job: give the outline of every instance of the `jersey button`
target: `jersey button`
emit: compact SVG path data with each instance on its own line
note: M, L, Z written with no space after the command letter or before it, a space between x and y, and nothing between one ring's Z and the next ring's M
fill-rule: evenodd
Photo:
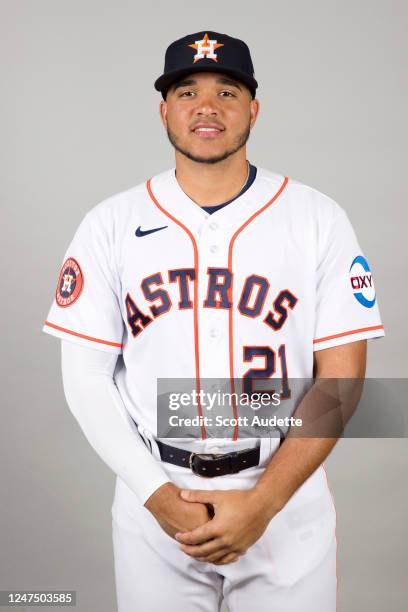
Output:
M218 246L216 245L211 245L210 249L209 249L211 253L215 253L218 249Z
M209 228L212 230L216 230L218 228L218 224L214 221L209 224Z
M210 337L214 338L218 336L219 333L217 329L216 328L212 328L209 333Z

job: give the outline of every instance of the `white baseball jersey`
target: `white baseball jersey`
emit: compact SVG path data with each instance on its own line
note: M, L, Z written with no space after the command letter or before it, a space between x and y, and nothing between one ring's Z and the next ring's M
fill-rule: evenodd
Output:
M156 378L188 378L196 380L197 390L203 378L244 379L257 388L253 378L311 378L313 374L313 352L345 343L384 335L377 303L372 275L346 214L335 201L315 189L281 175L259 168L254 182L242 195L210 215L186 195L177 182L174 168L154 176L151 180L106 199L86 214L65 254L53 302L43 329L47 333L90 347L123 355L116 372L116 382L130 415L148 437L156 434ZM206 440L205 428L200 429L199 438ZM239 430L234 430L234 440L239 440Z

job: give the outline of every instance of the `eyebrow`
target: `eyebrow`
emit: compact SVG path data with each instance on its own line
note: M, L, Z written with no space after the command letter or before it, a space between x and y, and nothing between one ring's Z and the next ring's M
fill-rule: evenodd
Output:
M180 80L173 85L172 90L175 91L179 88L192 85L197 85L197 80L190 78ZM240 84L236 81L232 79L225 77L219 77L216 81L217 84L221 84L228 85L235 87L241 91L242 90Z
M230 85L235 87L240 90L241 90L241 88L240 84L236 81L232 79L224 77L221 77L217 79L217 83Z

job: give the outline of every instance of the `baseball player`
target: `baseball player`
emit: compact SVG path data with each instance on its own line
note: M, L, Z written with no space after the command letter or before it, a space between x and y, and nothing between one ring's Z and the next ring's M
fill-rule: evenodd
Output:
M174 41L166 51L164 72L154 83L161 95L160 116L175 153L175 167L99 203L86 214L64 256L54 300L42 330L61 339L64 389L68 404L90 444L117 476L112 515L115 578L119 612L175 610L215 612L223 598L230 612L311 612L336 610L336 560L335 511L322 464L337 440L333 437L242 437L238 423L224 437L213 437L201 418L193 436L169 439L157 433L158 379L193 379L198 400L196 416L206 416L200 392L206 379L226 379L233 390L237 380L253 392L275 379L364 378L367 340L384 336L371 271L344 210L328 196L284 175L255 166L247 161L246 144L259 112L253 66L248 46L237 38L211 31L202 31Z

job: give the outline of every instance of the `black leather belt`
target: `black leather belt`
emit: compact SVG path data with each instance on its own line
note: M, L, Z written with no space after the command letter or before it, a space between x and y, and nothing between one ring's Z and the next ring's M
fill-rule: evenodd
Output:
M231 452L223 454L213 454L195 453L165 444L159 440L156 441L159 448L161 459L166 462L183 467L189 468L196 474L201 476L210 478L223 475L237 473L243 470L258 465L260 456L260 447Z

